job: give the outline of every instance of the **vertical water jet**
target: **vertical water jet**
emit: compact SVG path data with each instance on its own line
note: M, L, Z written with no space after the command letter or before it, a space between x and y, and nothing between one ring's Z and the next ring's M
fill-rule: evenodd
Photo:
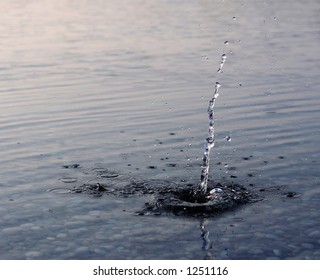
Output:
M209 105L207 110L208 114L209 124L208 132L208 136L205 141L203 158L203 162L201 168L201 172L200 183L195 193L195 197L198 202L206 200L207 192L208 179L209 175L210 157L210 152L212 148L213 148L215 144L214 125L215 120L214 119L214 110L215 102L219 95L219 90L222 85L218 82L215 83L215 88L212 99L209 101ZM224 64L226 60L226 54L222 54L221 59L220 66L217 72L220 73Z

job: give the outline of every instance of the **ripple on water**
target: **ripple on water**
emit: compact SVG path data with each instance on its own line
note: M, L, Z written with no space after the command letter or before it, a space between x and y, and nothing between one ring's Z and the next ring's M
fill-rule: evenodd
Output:
M73 177L62 177L58 179L60 180L59 181L63 182L64 183L72 183L77 182L78 179Z
M143 205L141 211L136 212L139 215L159 215L167 213L173 213L174 215L197 216L213 216L223 211L235 208L239 205L250 202L254 202L257 197L250 192L245 187L233 183L225 185L219 183L209 187L208 197L203 202L196 199L195 193L196 185L184 182L177 184L168 181L154 180L141 180L127 179L116 176L108 178L105 182L94 183L87 183L70 188L66 193L81 194L86 194L95 197L109 196L126 197L134 197L141 196L152 195L151 200ZM104 173L119 175L118 173L114 173L109 170L103 169L97 169L98 175ZM59 191L57 188L55 192Z
M70 190L65 188L52 188L47 191L50 192L58 194L65 194L70 193Z

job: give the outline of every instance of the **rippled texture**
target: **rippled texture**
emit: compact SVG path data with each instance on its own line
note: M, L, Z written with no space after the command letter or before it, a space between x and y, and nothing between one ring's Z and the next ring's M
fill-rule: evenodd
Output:
M0 35L1 41L0 64L0 145L1 149L0 174L0 259L196 259L210 257L220 259L309 259L320 259L319 204L320 200L319 181L319 83L320 5L318 0L306 1L194 1L63 1L0 1ZM205 221L213 248L202 250L200 236L204 221L166 216L140 216L135 214L151 197L127 198L95 198L49 191L55 188L64 189L101 180L96 173L97 168L118 171L130 178L166 180L171 183L182 182L199 183L204 140L207 132L207 105L213 93L216 80L223 86L215 106L215 149L211 155L211 175L218 181L233 181L266 195L265 200ZM217 73L223 52L229 57L221 72ZM295 198L280 194L292 191L301 194ZM78 168L65 168L73 164L79 164ZM284 190L273 192L280 184Z

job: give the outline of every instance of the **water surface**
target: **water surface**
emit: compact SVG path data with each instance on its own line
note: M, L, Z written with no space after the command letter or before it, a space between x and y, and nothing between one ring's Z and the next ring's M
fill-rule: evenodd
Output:
M0 172L0 259L7 259L313 259L320 259L319 204L320 200L319 181L319 88L320 3L316 0L302 1L137 1L21 1L1 1L0 34L1 41L0 64L0 143L1 149ZM151 197L145 196L132 198L103 196L98 198L55 191L102 179L96 171L107 169L121 173L119 181L155 179L178 183L182 181L196 183L200 178L204 139L207 133L207 107L217 80L222 86L215 107L216 127L216 145L211 154L211 177L218 181L233 181L265 195L264 200L204 221L209 232L212 248L203 249L200 228L201 220L170 215L152 216L136 214ZM221 73L216 73L224 52L228 57ZM300 194L295 197L282 195L289 192ZM79 164L79 168L64 168L71 164Z

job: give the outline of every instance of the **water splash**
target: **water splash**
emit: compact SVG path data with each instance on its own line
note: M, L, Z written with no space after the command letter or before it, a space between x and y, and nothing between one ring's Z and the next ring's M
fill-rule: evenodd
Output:
M214 133L214 109L215 101L219 95L219 89L221 86L219 82L216 82L215 86L215 90L212 98L209 103L208 109L209 127L208 132L208 136L205 141L204 153L203 158L203 162L201 174L201 179L198 192L199 191L201 195L205 194L207 191L207 187L209 172L210 152L212 148L213 148L215 144Z
M213 148L215 144L214 131L214 110L215 102L217 98L219 95L219 90L221 86L220 82L216 82L215 87L214 93L212 98L209 102L208 110L209 127L208 132L208 136L206 139L204 149L203 162L201 172L201 178L199 186L195 193L195 196L202 199L207 196L207 189L209 173L210 153L211 149ZM218 72L220 73L224 64L226 60L226 54L222 54L221 59L220 68L219 66Z
M221 73L222 69L223 66L226 60L226 56L227 58L226 54L222 54L221 59L220 66L218 70L216 71L219 73Z
M190 183L176 184L168 181L142 180L134 180L130 177L126 178L123 174L103 168L97 168L91 169L97 177L92 184L92 182L76 185L71 188L68 188L66 193L80 193L87 194L94 197L100 197L104 195L121 197L140 196L148 195L151 196L150 202L146 203L144 209L138 212L138 215L161 215L161 213L171 213L175 215L180 215L196 217L212 217L223 211L227 211L241 204L258 201L255 195L242 186L234 183L217 183L208 185L210 153L215 144L214 123L214 110L215 102L219 95L220 83L216 82L212 99L209 101L209 105L207 110L209 122L208 135L205 141L200 183L196 184L196 190L194 182ZM210 249L211 243L208 237L209 233L204 224L200 226L205 250ZM74 183L78 178L64 177L59 180L64 183ZM219 74L227 58L224 52L221 57L221 62L218 70ZM64 165L63 167L69 169L75 169L81 165L73 164L75 165ZM51 192L63 193L61 188L51 189ZM231 136L226 136L227 141L231 141ZM155 165L148 168L155 169ZM172 136L176 133L168 133ZM225 165L227 172L229 167ZM90 173L85 172L86 176Z

